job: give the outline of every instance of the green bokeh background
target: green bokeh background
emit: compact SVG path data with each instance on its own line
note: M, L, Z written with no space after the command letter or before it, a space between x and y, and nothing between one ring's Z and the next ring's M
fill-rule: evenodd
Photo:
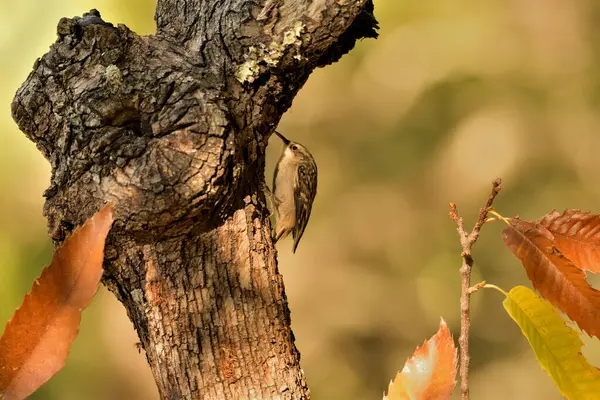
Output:
M309 225L297 254L290 254L290 240L279 244L280 271L284 275L297 343L314 399L379 399L388 383L417 345L436 331L442 315L458 337L460 248L454 226L447 215L449 200L457 203L469 226L487 197L492 179L499 175L505 180L496 207L502 214L534 219L553 209L580 208L600 212L600 13L600 2L577 0L446 0L424 1L375 0L375 11L381 25L380 40L364 40L337 64L315 71L280 124L282 133L310 147L319 165L319 193ZM141 35L153 32L154 0L0 1L0 330L51 256L51 246L41 212L43 191L49 182L49 166L33 145L19 132L10 116L10 101L34 63L54 40L57 20L97 8L107 22L124 23ZM84 314L81 330L63 371L30 398L40 400L158 399L150 371L133 344L138 340L121 305L103 288ZM519 330L503 312L500 295L492 290L476 293L472 315L472 399L562 399L547 375L540 369ZM501 244L501 222L487 225L475 250L475 281L485 279L506 289L527 282L521 266ZM584 354L600 366L600 343L586 337ZM268 171L270 177L281 146L274 137L269 148Z

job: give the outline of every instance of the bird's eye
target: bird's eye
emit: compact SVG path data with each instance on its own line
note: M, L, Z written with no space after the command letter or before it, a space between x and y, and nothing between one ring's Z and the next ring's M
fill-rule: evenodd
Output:
M298 150L298 146L297 145L293 145L292 144L291 149L294 151Z

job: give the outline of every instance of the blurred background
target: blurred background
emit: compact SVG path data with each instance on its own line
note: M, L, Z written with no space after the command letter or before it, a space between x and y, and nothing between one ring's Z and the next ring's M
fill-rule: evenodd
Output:
M492 179L499 176L505 181L495 208L504 215L536 219L553 209L578 208L600 212L600 2L577 0L440 0L424 2L374 0L381 35L378 40L364 40L337 64L315 71L280 124L281 132L311 149L319 165L319 193L309 225L296 255L291 254L291 239L279 244L280 271L284 276L297 344L314 399L381 399L382 392L413 350L438 329L440 315L446 319L456 338L459 332L460 248L454 225L448 217L448 201L456 202L470 227L488 195ZM61 17L79 15L95 7L109 23L124 23L142 35L153 32L154 0L100 0L18 1L0 0L0 301L0 331L52 255L42 211L42 194L49 181L49 165L10 119L10 101L30 71L36 58L44 54L55 39L56 24ZM88 309L65 368L31 398L41 400L158 399L150 371L134 344L138 339L121 305L103 287ZM505 315L498 292L483 290L473 297L471 387L472 399L558 399L563 398L537 362L516 325ZM501 243L502 222L486 225L475 249L474 282L484 279L507 290L518 283L530 286L519 263ZM584 354L600 367L600 343L585 337ZM268 157L268 182L282 144L273 136Z

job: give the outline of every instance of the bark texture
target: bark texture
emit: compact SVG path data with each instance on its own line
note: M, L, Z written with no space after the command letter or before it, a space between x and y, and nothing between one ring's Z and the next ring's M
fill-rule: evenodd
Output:
M157 34L140 37L124 26L104 22L97 10L58 23L57 40L46 55L36 61L33 71L17 93L12 105L13 118L53 166L44 209L52 238L57 244L109 200L118 207L106 251L104 282L125 306L141 339L162 399L306 399L310 397L290 326L290 314L270 234L269 215L261 188L264 172L265 148L270 134L313 69L338 60L362 37L376 37L377 25L370 0L158 0L156 12Z

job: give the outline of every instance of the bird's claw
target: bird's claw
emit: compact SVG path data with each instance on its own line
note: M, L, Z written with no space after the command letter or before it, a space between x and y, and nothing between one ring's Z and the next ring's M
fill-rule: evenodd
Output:
M275 195L268 186L265 182L261 182L262 190L266 193L268 198L272 205L275 210L275 212L281 203L281 202ZM272 210L270 215L274 215L274 210L273 212Z

